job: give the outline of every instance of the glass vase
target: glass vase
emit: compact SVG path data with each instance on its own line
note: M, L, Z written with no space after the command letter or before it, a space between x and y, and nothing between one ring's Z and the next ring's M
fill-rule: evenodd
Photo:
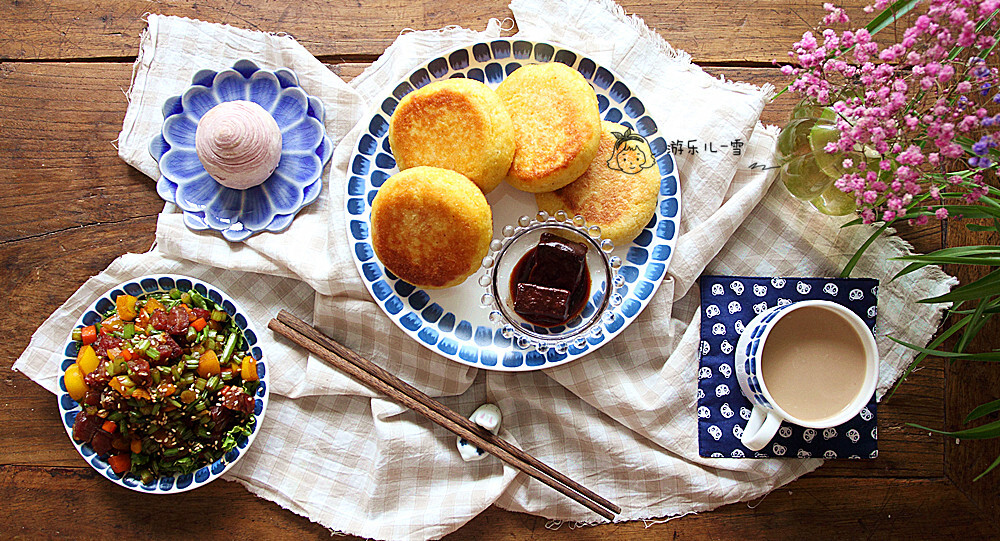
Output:
M851 153L826 153L825 146L839 139L839 132L834 121L836 114L832 109L819 107L802 102L793 110L792 119L781 131L778 138L778 149L781 165L779 177L786 189L798 199L811 202L817 210L824 214L839 216L850 214L856 210L854 198L834 187L834 181L844 174L843 161L847 158L862 158Z

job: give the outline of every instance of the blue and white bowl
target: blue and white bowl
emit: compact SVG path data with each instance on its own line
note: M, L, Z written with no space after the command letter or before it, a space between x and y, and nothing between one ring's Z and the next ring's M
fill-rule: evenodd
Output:
M602 238L600 228L595 225L588 226L584 218L578 215L571 217L561 209L553 216L542 210L534 216L521 216L516 223L504 226L501 231L501 238L492 239L489 252L482 262L484 273L478 280L486 291L480 300L482 306L491 310L489 319L500 328L501 335L511 339L520 348L546 353L550 348L561 354L567 354L570 347L584 348L589 340L603 340L604 325L614 322L614 309L619 307L623 299L616 291L625 285L624 278L616 274L623 261L617 256L610 255L615 246L610 240ZM514 309L514 285L511 280L522 259L537 246L543 233L550 233L584 245L587 249L585 258L589 285L586 303L581 312L562 324L548 327L536 325L518 315Z
M260 383L254 398L254 411L255 421L250 436L238 441L236 446L211 464L205 464L193 473L173 476L163 476L148 484L143 483L130 472L122 476L115 473L106 460L99 457L89 444L81 444L73 439L72 430L77 415L81 410L80 404L71 398L65 386L64 373L76 360L80 344L68 337L65 345L57 398L60 416L71 442L83 458L102 476L123 487L140 492L160 494L169 494L183 492L203 486L218 478L232 467L247 451L260 430L269 399L269 379L267 365L258 342L257 331L238 303L215 286L194 278L177 275L147 275L121 284L104 293L87 308L75 324L75 328L91 325L101 320L102 315L115 307L115 299L122 294L137 296L159 292L164 292L176 287L183 292L194 290L222 307L242 331L246 348L257 363L257 371Z
M183 209L185 225L194 230L216 229L229 241L239 242L260 231L278 232L288 227L298 210L318 199L322 186L321 174L332 153L334 147L325 132L323 104L318 98L307 95L299 85L296 75L288 69L263 70L250 60L240 60L232 68L220 71L202 70L195 74L192 86L181 95L167 99L163 107L164 122L160 134L149 143L150 154L157 160L161 175L157 183L157 192L165 200ZM233 189L221 185L208 174L198 157L195 148L195 135L199 120L213 107L224 101L253 101L270 113L277 123L282 134L281 158L275 171L260 185L244 190Z

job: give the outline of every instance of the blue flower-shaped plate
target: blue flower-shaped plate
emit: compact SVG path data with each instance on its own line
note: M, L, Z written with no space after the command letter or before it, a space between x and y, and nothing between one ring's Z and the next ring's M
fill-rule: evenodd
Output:
M149 152L158 162L161 175L157 183L157 192L165 200L183 209L185 225L194 230L216 229L229 241L239 242L260 231L278 232L288 227L297 212L317 199L322 187L321 174L332 153L334 147L325 132L323 105L318 98L307 95L299 85L296 75L288 69L265 70L248 60L240 60L232 68L220 71L202 70L195 74L192 86L181 95L169 98L163 105L164 122L160 134L150 142ZM278 167L262 184L245 190L237 190L223 186L209 175L199 160L195 148L195 135L199 120L213 107L224 101L244 100L256 103L270 113L277 123L282 134L282 150Z
M246 452L260 430L269 399L269 381L267 365L257 339L257 332L238 303L215 286L194 278L177 275L147 275L118 285L102 295L89 306L78 320L75 327L81 327L91 325L101 320L102 315L115 308L115 299L122 294L137 296L159 292L166 292L175 287L183 292L194 290L221 306L240 328L245 342L240 347L245 347L257 362L257 371L260 383L254 398L255 421L250 436L237 441L237 445L213 463L204 465L193 473L173 476L164 476L146 484L129 472L122 477L113 471L107 461L98 456L89 444L81 444L72 438L72 428L81 407L67 392L63 374L59 379L57 401L62 422L71 442L85 460L101 475L116 484L135 491L158 494L169 494L183 492L203 486L218 478L235 464ZM61 366L62 373L74 363L79 352L79 343L68 337L63 351L65 358Z
M553 44L499 38L489 43L477 43L456 50L422 65L390 91L368 121L367 130L359 139L351 160L346 202L349 243L363 282L384 312L408 335L433 351L461 363L500 371L524 371L548 368L570 362L592 352L622 332L645 308L664 276L675 246L680 217L679 181L670 149L643 103L618 76L583 55ZM631 245L616 248L613 253L625 261L618 273L625 281L616 291L623 299L603 325L603 333L588 338L586 344L572 346L565 352L550 349L544 353L518 345L489 320L489 310L481 307L483 269L458 286L440 290L424 290L407 283L388 272L374 254L369 233L371 203L381 184L398 170L388 142L389 120L400 99L412 90L438 80L456 77L473 78L494 88L521 65L556 61L576 69L595 89L601 118L629 127L649 142L661 175L659 202L654 216ZM493 215L494 236L523 216L538 212L533 194L517 191L504 182L487 196ZM596 309L591 302L584 310L584 317Z

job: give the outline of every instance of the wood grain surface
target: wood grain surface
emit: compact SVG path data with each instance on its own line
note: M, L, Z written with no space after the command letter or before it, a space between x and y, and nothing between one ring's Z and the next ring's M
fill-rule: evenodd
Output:
M275 539L327 538L327 529L251 494L236 483L217 483L167 500L124 490L98 477L68 443L52 396L11 367L37 327L86 280L123 253L146 251L152 244L157 214L163 207L150 180L118 159L114 146L127 105L123 91L128 85L145 13L156 12L293 35L346 81L360 73L404 29L433 29L454 23L481 30L490 18L512 17L504 1L462 2L381 0L338 3L314 0L251 2L209 0L165 3L112 0L2 0L0 10L0 305L0 473L0 538L144 539L205 537ZM948 441L907 424L954 429L975 405L1000 397L1000 378L994 366L950 364L931 359L879 410L880 457L870 461L835 461L759 500L656 524L639 522L582 528L558 527L541 518L490 508L448 539L660 539L939 538L986 539L1000 537L1000 473L974 483L972 479L1000 453L1000 442ZM770 60L784 58L789 45L822 16L821 1L670 1L630 0L620 3L713 74L757 84L787 84ZM975 237L959 224L933 224L900 232L919 252L970 242L998 242ZM795 99L785 95L764 109L763 122L784 124ZM1000 328L986 329L977 349L1000 347ZM207 515L201 511L218 500L228 502L231 513ZM963 269L950 269L966 281L974 275Z

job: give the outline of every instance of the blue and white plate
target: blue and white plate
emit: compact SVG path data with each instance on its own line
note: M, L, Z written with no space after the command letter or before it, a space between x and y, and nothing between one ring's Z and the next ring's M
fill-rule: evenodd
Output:
M183 492L203 486L218 478L233 466L239 458L243 456L259 432L269 399L269 379L266 361L258 344L257 332L238 303L215 286L194 278L177 275L147 275L121 284L104 293L88 307L77 321L75 328L92 325L102 319L102 315L115 308L115 299L122 294L137 296L159 292L166 292L175 287L183 292L194 290L222 307L242 331L246 348L257 362L257 371L260 383L256 393L254 413L256 419L250 436L239 441L235 447L213 463L205 465L191 474L161 477L146 485L130 472L121 477L113 471L107 461L99 457L89 444L81 444L72 438L72 429L77 415L82 408L67 392L63 374L76 360L80 344L68 336L64 349L65 358L60 367L59 388L56 394L61 419L71 442L83 458L100 474L118 485L140 492L166 494Z
M167 99L162 109L164 121L161 133L150 142L149 151L158 163L161 175L157 183L157 192L165 200L183 209L185 225L194 230L216 229L229 241L239 242L260 231L279 232L288 227L297 212L317 199L322 187L321 174L333 151L333 146L325 132L323 104L318 98L307 95L299 85L296 75L288 69L264 70L249 60L240 60L232 68L221 71L201 70L195 74L192 85L184 94ZM195 149L195 134L199 120L213 107L221 102L239 100L254 101L273 116L282 134L281 157L276 170L260 185L244 190L233 189L223 186L210 176L201 163Z
M617 75L582 55L556 45L508 39L501 39L487 43L478 43L461 48L426 63L390 91L369 120L351 158L346 203L349 243L363 282L384 312L407 334L431 350L463 364L500 371L524 371L554 367L582 357L617 336L641 313L662 281L676 244L680 215L679 178L667 144L642 102ZM397 104L408 93L433 81L456 77L469 77L494 88L520 65L558 61L576 69L594 86L602 119L628 126L647 139L660 169L661 187L656 214L632 244L614 250L624 262L619 272L626 282L618 291L623 298L600 337L591 337L583 347L572 347L564 353L551 349L545 353L519 347L489 320L489 310L480 307L482 269L459 286L440 290L424 290L402 281L387 271L375 256L369 235L371 202L384 181L398 171L388 141L389 119ZM533 215L538 211L533 194L521 192L504 183L486 196L492 210L495 235L523 215Z

